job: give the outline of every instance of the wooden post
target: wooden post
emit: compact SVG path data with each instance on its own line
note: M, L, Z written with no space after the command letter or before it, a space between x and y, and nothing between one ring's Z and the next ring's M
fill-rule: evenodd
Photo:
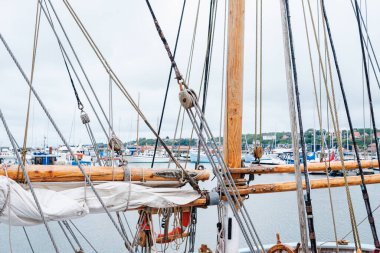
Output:
M228 33L227 66L226 105L224 135L224 158L226 163L229 168L236 168L241 167L241 148L242 142L241 138L242 134L243 84L244 47L244 28L245 6L245 0L229 0ZM225 211L224 223L226 227L224 229L225 246L224 248L225 252L238 252L239 246L239 228L236 220L227 202L224 203ZM239 178L241 174L234 174L233 178ZM228 235L228 231L233 232Z

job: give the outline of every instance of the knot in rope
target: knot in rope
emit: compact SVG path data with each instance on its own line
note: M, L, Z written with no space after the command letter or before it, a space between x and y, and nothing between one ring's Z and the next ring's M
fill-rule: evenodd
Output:
M22 148L21 151L22 156L25 157L27 153L27 149L26 148Z

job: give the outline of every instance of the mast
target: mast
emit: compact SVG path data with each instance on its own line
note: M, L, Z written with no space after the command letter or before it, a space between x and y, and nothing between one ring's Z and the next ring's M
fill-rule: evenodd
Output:
M224 158L228 168L237 168L241 166L242 129L243 91L243 76L244 54L244 27L245 5L245 0L229 0L228 33L227 63L226 102L224 136ZM225 233L225 252L238 252L239 244L239 228L237 223L227 202L223 203L226 210L224 223L227 227L224 229ZM241 174L235 174L233 178L239 178Z
M241 166L241 146L242 142L241 137L242 133L243 85L244 44L244 10L245 0L235 0L229 2L228 33L227 66L226 108L224 138L224 157L228 167L231 168L236 168Z

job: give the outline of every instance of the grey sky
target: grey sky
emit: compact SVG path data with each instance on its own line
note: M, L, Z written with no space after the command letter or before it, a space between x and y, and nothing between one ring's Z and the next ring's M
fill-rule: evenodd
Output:
M138 91L141 95L141 109L155 127L161 110L169 68L169 61L144 1L89 1L71 1L74 8L108 61L133 97L137 98ZM69 80L54 35L44 16L42 16L34 85L67 138L76 143L89 143L88 138L79 119L79 114ZM263 6L263 81L264 91L263 108L263 132L288 130L289 126L280 16L279 0L265 0ZM349 0L326 1L326 3L341 68L355 127L363 127L363 98L361 56L357 27ZM36 1L16 1L2 0L0 4L0 30L14 52L26 72L30 73ZM28 89L21 76L2 45L0 45L0 81L1 93L0 106L4 113L17 140L22 143ZM307 49L305 30L302 12L302 1L290 1L302 106L302 110L305 128L318 127L312 89L312 81ZM108 76L90 48L61 1L52 1L71 39L104 107L108 112ZM255 0L246 0L244 100L243 133L254 132L255 12ZM219 131L220 98L221 94L224 2L219 0L208 104L206 115L217 136ZM190 85L197 91L200 83L206 44L209 1L201 1L200 13ZM182 1L166 0L151 0L152 4L165 35L173 50ZM134 139L136 128L136 114L114 86L114 127L124 141ZM182 31L176 58L181 72L185 75L198 0L192 0L187 3ZM49 144L54 145L61 143L39 106L34 100L30 126L29 145L41 145L44 136L48 137ZM173 79L170 89L169 98L163 126L162 136L173 136L179 104L178 99L178 87ZM380 41L380 32L377 26L380 22L377 12L380 8L380 1L368 0L368 24L372 42L378 54ZM75 82L86 110L89 114L98 141L104 141L105 138L77 82ZM380 111L379 97L380 93L373 75L371 75L373 100L376 114ZM335 77L338 108L342 127L347 127L342 101ZM4 129L0 126L0 146L8 144ZM140 136L154 137L141 122ZM369 126L368 101L365 97L365 126ZM187 137L190 133L189 121L186 120L183 135ZM316 46L312 42L314 62L317 69ZM316 18L316 0L311 0ZM325 117L324 125L327 129L327 122ZM322 112L326 116L326 108Z

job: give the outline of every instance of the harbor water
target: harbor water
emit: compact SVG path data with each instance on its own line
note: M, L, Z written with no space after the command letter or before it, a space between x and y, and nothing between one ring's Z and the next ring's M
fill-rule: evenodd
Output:
M282 242L298 242L300 237L296 197L296 192L277 193L250 195L249 199L244 202L252 218L253 222L263 244L276 244L276 233L280 233ZM126 252L123 242L111 222L105 214L92 214L83 218L74 220L75 224L91 243L98 252ZM334 241L334 230L328 189L312 190L312 200L316 237L319 242ZM200 244L207 244L211 249L215 249L217 228L217 208L213 206L206 208L198 208L198 222L196 238L196 253ZM7 252L32 252L22 227L10 227L0 223L0 253ZM351 226L345 189L341 187L331 189L338 239L342 239L345 235L351 231ZM35 252L54 252L54 249L43 224L25 228ZM350 187L357 223L361 222L366 216L365 206L359 186ZM378 232L380 228L380 210L375 209L380 206L380 185L367 185ZM73 252L72 248L65 237L57 222L49 222L51 230L61 252ZM288 181L294 180L294 174L280 174L276 175L256 175L252 184ZM367 219L359 227L361 243L373 244L370 228ZM135 212L127 212L126 217L133 231L139 214ZM175 245L170 245L166 252L184 252L184 243L176 248ZM84 240L79 234L78 236L81 244L86 252L95 252ZM210 182L200 184L202 188L211 189L216 186L216 179ZM131 167L147 167L151 164L130 164ZM241 248L247 247L241 235L240 242ZM326 176L311 175L311 179L322 178ZM344 239L353 242L351 234ZM155 167L168 167L165 163ZM188 168L193 168L194 164L187 164ZM157 218L154 226L159 227ZM163 248L158 247L156 251L162 251ZM206 169L210 169L206 163Z

